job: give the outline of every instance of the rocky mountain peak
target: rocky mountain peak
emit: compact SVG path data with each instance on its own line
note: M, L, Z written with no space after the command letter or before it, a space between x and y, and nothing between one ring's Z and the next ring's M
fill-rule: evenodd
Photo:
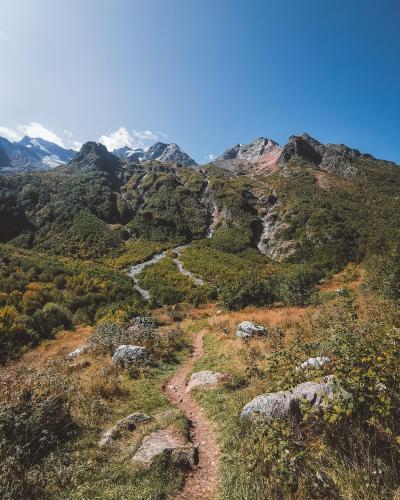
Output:
M259 137L249 144L238 144L226 150L223 154L216 158L216 161L236 159L240 159L252 162L262 161L262 156L269 156L281 151L279 144L271 139L263 137Z
M89 170L93 169L102 170L108 172L115 171L121 167L121 161L116 156L109 152L103 144L90 141L83 144L80 150L74 159L71 161L70 166L74 167L80 170Z
M160 142L157 142L147 150L144 157L144 161L151 160L155 160L165 162L175 162L185 166L196 165L196 162L175 143L168 144Z
M20 141L12 142L4 138L0 137L0 172L15 173L26 171L44 170L48 170L67 163L76 155L76 152L70 149L66 149L56 144L41 138L32 138L28 136L24 136Z
M353 175L356 171L356 167L353 162L358 159L369 159L374 158L370 155L361 153L357 149L353 149L343 144L324 144L315 139L307 133L302 133L304 134L291 136L283 149L279 160L279 164L283 165L295 157L301 158L308 163L335 174L344 176Z

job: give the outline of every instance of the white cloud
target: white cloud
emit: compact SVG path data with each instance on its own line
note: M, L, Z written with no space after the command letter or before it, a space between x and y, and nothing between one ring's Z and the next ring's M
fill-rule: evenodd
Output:
M54 143L62 147L66 147L63 141L58 135L46 128L42 124L35 122L31 122L30 124L24 125L17 125L17 131L21 133L22 137L26 135L32 138L41 138Z
M5 40L3 41L7 41L8 39L8 38L5 32L3 31L5 30L0 29L0 39Z
M149 144L149 142L153 142L159 140L160 136L166 138L166 134L152 132L148 130L142 131L133 130L129 131L126 127L121 126L119 129L109 134L103 134L98 141L105 145L109 151L112 151L126 146L132 149L139 148L145 149Z
M76 151L79 151L81 148L83 143L79 141L73 140L74 141L69 141L68 147Z
M5 127L0 126L0 136L5 138L13 142L20 140L22 137L20 133L15 130Z
M214 160L216 156L216 155L210 153L210 154L204 156L204 159L210 162Z
M21 140L24 136L28 136L32 138L41 138L49 141L59 145L59 146L64 147L64 143L58 135L46 128L41 124L36 122L32 122L25 125L21 124L17 125L15 129L13 129L6 127L0 127L0 136L5 137L11 141L17 141Z

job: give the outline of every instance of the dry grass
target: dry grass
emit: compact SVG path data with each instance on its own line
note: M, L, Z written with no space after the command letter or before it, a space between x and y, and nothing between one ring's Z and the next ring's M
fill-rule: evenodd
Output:
M321 292L332 292L340 288L345 287L352 290L355 290L361 286L365 281L365 271L361 268L353 264L348 264L344 270L337 274L327 281L323 283L321 283L318 287Z
M57 333L54 339L43 343L27 352L20 358L19 362L32 366L41 366L49 361L49 360L67 355L68 353L85 344L88 337L92 330L92 326L78 326L73 330L64 330Z

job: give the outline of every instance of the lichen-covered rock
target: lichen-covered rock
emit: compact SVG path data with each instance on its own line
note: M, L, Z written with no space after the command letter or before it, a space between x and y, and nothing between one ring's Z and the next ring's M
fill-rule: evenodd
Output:
M251 420L260 415L269 421L283 419L287 418L290 412L291 399L289 391L281 391L274 393L269 393L261 395L253 399L252 401L245 405L241 413L241 420Z
M167 430L159 430L144 438L141 445L133 457L133 462L147 466L151 464L156 457L162 454L166 454L177 465L183 469L193 468L198 462L198 451L196 447L184 443L169 431Z
M252 337L256 335L265 335L266 331L265 327L256 324L250 321L243 321L237 325L237 329L236 336L239 337L244 338L248 338Z
M330 358L329 358L325 356L319 356L315 357L311 357L304 362L299 365L299 369L304 369L309 367L316 368L320 368L326 364L330 362Z
M120 345L116 350L113 355L112 360L113 365L117 366L121 366L125 368L128 368L137 363L144 355L146 350L143 346L129 345Z
M220 382L227 378L228 375L217 372L210 371L208 370L204 370L199 372L193 373L189 382L186 389L186 393L190 391L194 388L198 386L204 386L211 387L215 386Z
M253 420L260 416L267 421L285 419L292 415L298 414L300 409L300 403L305 402L314 407L321 407L335 397L343 399L347 399L352 396L342 388L336 385L332 376L328 376L321 382L305 382L298 385L290 390L264 394L255 398L250 402L244 406L241 415L241 421Z
M152 420L152 417L149 416L142 413L134 413L124 418L119 421L112 427L103 433L99 442L99 447L104 447L113 445L115 441L121 437L124 432L131 431L135 430L137 426L148 422Z
M84 345L77 348L68 354L67 353L67 358L69 359L73 359L78 357L88 350L89 346L88 345Z

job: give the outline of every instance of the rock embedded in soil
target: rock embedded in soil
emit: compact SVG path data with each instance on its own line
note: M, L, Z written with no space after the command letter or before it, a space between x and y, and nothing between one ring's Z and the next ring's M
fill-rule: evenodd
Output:
M237 329L236 334L237 337L246 338L250 338L257 335L264 335L267 333L266 328L261 325L257 325L253 322L249 321L243 321L237 325Z
M299 365L299 369L305 369L309 367L314 368L320 368L324 366L326 364L330 362L330 358L329 358L325 356L319 356L315 357L311 357L309 358L304 362Z
M321 382L305 382L298 385L290 390L264 394L257 397L243 407L240 418L242 422L256 420L261 417L265 421L270 422L276 420L283 420L300 414L300 406L303 401L311 407L321 408L335 398L346 399L352 398L350 394L335 383L332 376L328 376Z
M186 388L186 392L190 392L194 388L200 386L214 387L215 386L222 381L227 379L227 374L206 370L198 372L193 373L189 382Z
M70 359L74 359L78 357L88 350L89 346L88 345L84 345L77 348L68 354L67 353L67 358Z
M144 347L132 345L120 345L116 350L112 358L112 364L116 366L121 366L125 368L128 368L138 363L138 362L144 355L146 350Z
M183 469L192 469L198 462L198 452L197 448L191 445L183 443L182 440L173 435L169 430L160 430L152 433L144 438L141 445L134 455L132 460L136 463L143 465L149 466L157 456L164 454L170 457L171 461Z
M146 423L152 420L152 417L141 413L134 413L124 418L119 421L112 427L103 433L99 442L99 446L102 447L110 446L126 432L135 430L139 425Z

